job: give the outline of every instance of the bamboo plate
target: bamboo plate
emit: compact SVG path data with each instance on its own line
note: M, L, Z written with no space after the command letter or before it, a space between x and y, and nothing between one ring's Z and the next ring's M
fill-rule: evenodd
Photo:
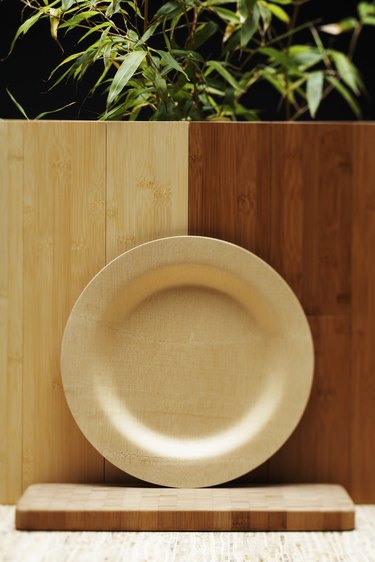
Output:
M313 346L308 323L299 302L285 281L267 264L249 252L230 243L203 237L181 236L161 239L141 245L119 256L96 275L79 297L68 320L62 343L61 363L63 383L68 403L77 424L94 447L108 460L131 475L156 484L177 487L199 487L220 484L246 473L268 459L289 437L302 415L310 393L313 370Z

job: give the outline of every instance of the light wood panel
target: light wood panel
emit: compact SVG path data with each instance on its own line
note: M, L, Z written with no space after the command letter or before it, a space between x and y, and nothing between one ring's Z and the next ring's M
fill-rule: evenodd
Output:
M106 259L107 263L125 251L139 244L166 236L188 234L188 123L107 123L107 197L106 232ZM106 461L105 466L105 479L109 482L134 482L134 478L121 471Z
M23 330L22 317L23 295L23 209L22 205L23 195L23 128L21 123L0 122L0 502L12 502L21 494L22 448L22 386L23 364Z
M236 531L265 530L270 531L353 530L355 522L354 504L343 488L333 485L293 485L238 488L175 489L78 485L45 484L30 486L16 507L16 527L21 530L88 530L175 531Z
M355 128L354 173L355 180L353 192L353 230L352 253L353 266L352 273L353 298L352 303L352 351L351 422L351 488L357 502L375 503L375 300L375 129L375 124L360 124Z
M131 122L125 123L107 123L108 146L107 151L107 217L106 234L107 262L137 245L161 237L187 233L188 169L187 165L188 149L188 123L163 123Z
M23 486L38 481L100 481L103 477L103 460L85 439L75 424L66 404L61 382L59 365L61 338L71 308L83 287L105 263L105 128L103 124L38 122L25 124L24 135L24 370L23 397Z

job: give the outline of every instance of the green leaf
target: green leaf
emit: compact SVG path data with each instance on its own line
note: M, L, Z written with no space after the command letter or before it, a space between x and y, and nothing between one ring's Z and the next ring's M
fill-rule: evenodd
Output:
M160 23L155 23L150 26L149 26L141 37L137 44L135 45L136 47L143 44L147 42L150 37L152 36L159 24Z
M156 71L154 80L155 82L155 86L159 96L163 101L167 101L168 97L167 83L165 79L157 72Z
M174 69L183 74L188 78L185 71L184 70L178 62L173 57L168 51L164 51L158 50L156 51L160 56L161 58L167 66Z
M170 1L170 2L165 3L155 14L154 18L158 18L168 16L170 17L178 15L182 10L179 6L178 2L174 1Z
M262 77L274 87L281 95L285 95L286 91L285 84L285 80L283 75L276 74L272 72L272 69L267 69L267 66L262 72Z
M174 49L173 52L174 54L188 58L188 59L204 63L205 61L204 57L199 53L195 51L190 50L178 49Z
M374 16L375 14L375 3L361 2L358 5L357 9L359 17L360 17L361 21L368 16Z
M111 17L115 14L119 12L121 10L121 6L120 4L121 0L112 0L109 4L105 13L106 17Z
M272 3L277 4L285 5L292 4L293 2L293 0L270 0Z
M243 24L240 31L240 41L241 47L245 47L249 42L255 33L258 29L260 17L260 12L257 6L255 6L253 11L247 20Z
M324 74L322 71L318 71L312 73L308 75L306 87L306 92L308 105L311 117L315 118L316 112L321 102L323 91L324 78Z
M375 26L375 17L373 16L367 16L363 18L362 22L364 25L368 25Z
M326 33L333 35L338 35L342 33L352 31L357 26L359 22L356 18L347 18L339 22L320 26L320 30Z
M263 47L258 50L259 53L267 55L269 58L269 60L275 62L279 64L283 67L289 70L293 70L297 71L298 67L292 57L289 56L285 53L276 49L268 47Z
M208 73L207 75L213 70L214 70L220 75L237 91L243 91L242 89L236 80L228 71L221 62L212 60L207 62Z
M39 114L35 117L35 120L39 120L46 116L47 115L56 113L61 111L64 109L77 103L78 102L74 101L56 109L43 112Z
M69 8L75 4L76 4L76 0L62 0L61 4L61 8L64 12L68 10Z
M329 50L328 53L332 58L335 64L337 70L341 78L351 89L356 95L359 95L361 83L360 77L357 69L351 61L345 54L338 51Z
M41 10L23 22L20 27L19 27L13 40L10 47L9 54L13 51L14 46L17 40L21 35L25 35L29 30L44 14Z
M76 27L83 21L85 21L95 16L101 15L101 13L97 11L90 10L90 11L81 12L81 13L75 15L71 18L60 25L60 29L63 28L67 28L67 32L68 31Z
M146 51L140 50L138 51L134 51L126 55L125 56L121 65L118 69L114 77L109 90L108 95L107 102L107 106L111 105L124 88L127 83L138 69L144 59L146 55Z
M93 27L79 39L78 43L81 43L86 37L95 32L102 30L103 28L107 28L111 27L111 23L109 22L106 22L102 23Z
M219 28L218 23L211 21L202 24L198 26L194 35L193 39L189 42L189 46L194 46L195 49L199 48L202 45L212 36L216 33Z
M304 45L292 45L289 49L288 53L298 67L302 69L306 69L316 64L322 60L323 56L321 52L317 48Z
M256 0L237 0L237 9L242 21L243 22L248 19L256 3Z
M270 24L272 19L272 15L268 7L266 2L258 1L258 6L263 23L263 29L265 33L269 27Z
M286 11L282 8L279 6L270 3L266 3L268 8L275 17L282 21L286 23L290 23L290 18Z
M351 109L359 120L362 116L360 107L356 100L351 93L340 81L335 78L331 76L327 76L327 80L337 91L345 100L348 104Z
M8 94L12 101L20 112L24 117L25 119L29 120L29 118L22 106L15 98L7 88L6 90L7 94Z
M225 8L215 7L213 7L212 10L215 13L222 19L225 21L230 22L235 24L239 24L241 22L240 17L237 13L233 12L232 11Z

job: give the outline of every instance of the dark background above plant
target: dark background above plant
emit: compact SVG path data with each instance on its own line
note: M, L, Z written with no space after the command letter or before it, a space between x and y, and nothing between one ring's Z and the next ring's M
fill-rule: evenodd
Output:
M22 13L23 3L19 0L0 0L0 20L2 24L2 38L0 48L0 56L3 60L0 64L0 117L9 119L23 117L7 93L8 88L32 118L44 111L52 110L76 100L76 103L49 117L57 119L97 119L99 114L103 112L105 107L105 99L94 97L85 99L90 84L90 69L85 80L77 85L70 82L61 83L51 92L47 91L51 84L48 79L50 73L65 56L58 45L51 37L47 20L34 28L24 37L17 42L11 56L7 58L8 51L17 29L22 21ZM368 27L363 30L357 45L354 60L361 73L367 92L359 100L364 120L375 120L375 76L371 54L375 52L375 27ZM358 2L352 0L337 2L326 0L312 0L300 8L302 21L319 21L319 25L331 23L355 15ZM264 85L257 85L252 89L250 102L252 107L259 110L259 115L262 120L285 120L284 112L278 110L280 97L271 87ZM333 93L320 107L316 116L317 120L354 120L354 116L345 102L337 93ZM345 50L349 37L344 34L331 39L336 48ZM304 31L299 42L311 42L310 31ZM310 120L309 116L306 112L301 119Z

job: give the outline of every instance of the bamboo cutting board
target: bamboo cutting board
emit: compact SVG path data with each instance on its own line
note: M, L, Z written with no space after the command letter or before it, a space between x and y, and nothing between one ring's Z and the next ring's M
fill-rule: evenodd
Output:
M265 531L350 530L354 528L354 505L344 489L336 485L309 484L265 486L261 487L190 489L112 487L103 485L65 484L41 484L30 486L18 503L16 510L16 527L20 530L28 530L133 531L239 531L254 530Z

